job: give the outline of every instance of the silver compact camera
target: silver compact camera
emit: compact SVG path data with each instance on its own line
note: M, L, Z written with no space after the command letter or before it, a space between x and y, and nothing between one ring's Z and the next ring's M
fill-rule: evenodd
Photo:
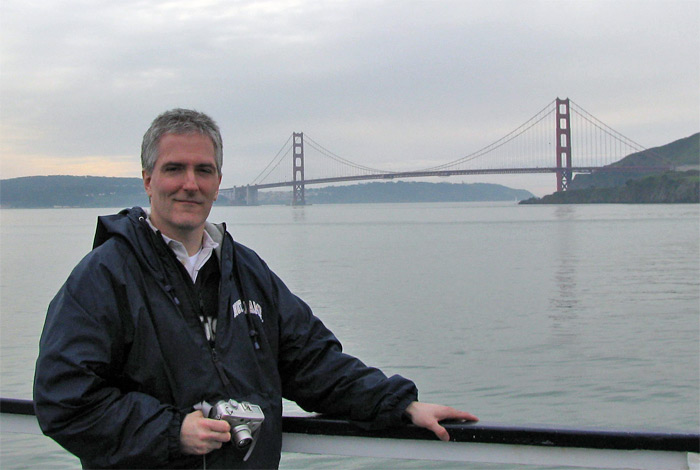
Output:
M260 406L245 402L238 402L230 398L228 401L220 400L213 406L205 401L195 406L195 409L201 409L204 415L211 419L215 419L224 420L228 422L231 428L232 441L237 448L242 449L249 448L243 460L247 460L255 445L260 428L265 418Z

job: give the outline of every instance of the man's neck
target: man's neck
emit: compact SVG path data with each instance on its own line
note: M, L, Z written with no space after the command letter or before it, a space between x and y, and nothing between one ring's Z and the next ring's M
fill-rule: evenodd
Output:
M204 230L204 226L195 229L179 230L160 224L149 215L149 222L164 235L169 238L177 241L183 244L189 256L192 256L201 250Z
M202 247L203 232L203 228L195 232L187 232L187 234L180 234L176 233L172 234L161 231L164 235L183 244L189 256L195 255Z

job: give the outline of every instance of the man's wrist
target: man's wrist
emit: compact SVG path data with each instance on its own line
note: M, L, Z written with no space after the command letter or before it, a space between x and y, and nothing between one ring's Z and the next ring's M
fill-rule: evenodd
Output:
M183 413L176 409L173 412L173 416L168 431L169 434L168 439L168 451L171 460L177 459L183 456L181 444L181 430L184 418Z
M405 408L402 414L402 421L406 424L410 424L413 422L412 419L412 414L411 412L413 408L416 401L413 401Z

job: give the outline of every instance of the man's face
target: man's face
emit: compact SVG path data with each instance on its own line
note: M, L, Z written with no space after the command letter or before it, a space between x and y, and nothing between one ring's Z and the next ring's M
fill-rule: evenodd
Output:
M167 134L160 139L157 160L151 174L143 172L144 187L151 200L151 221L166 236L183 242L193 235L199 235L209 214L214 201L216 200L221 179L216 167L214 146L209 137L196 133L190 134Z

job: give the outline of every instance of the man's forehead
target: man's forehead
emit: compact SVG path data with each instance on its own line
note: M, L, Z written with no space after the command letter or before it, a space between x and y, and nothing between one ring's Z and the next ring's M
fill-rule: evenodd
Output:
M195 151L202 154L202 145L206 145L206 153L211 154L212 159L215 159L215 149L214 144L208 135L197 133L190 133L184 134L170 133L163 136L158 143L159 156L163 153L169 154L175 151L181 151L186 153L189 151Z
M211 139L208 135L196 132L189 133L169 133L162 136L158 144L158 150L156 154L155 166L161 166L165 164L181 164L212 167L218 171L215 148Z
M186 139L189 138L197 138L206 139L211 145L213 149L214 143L211 137L205 133L194 130L191 131L184 131L180 132L174 131L165 133L159 138L158 144L161 145L164 141L182 138Z

